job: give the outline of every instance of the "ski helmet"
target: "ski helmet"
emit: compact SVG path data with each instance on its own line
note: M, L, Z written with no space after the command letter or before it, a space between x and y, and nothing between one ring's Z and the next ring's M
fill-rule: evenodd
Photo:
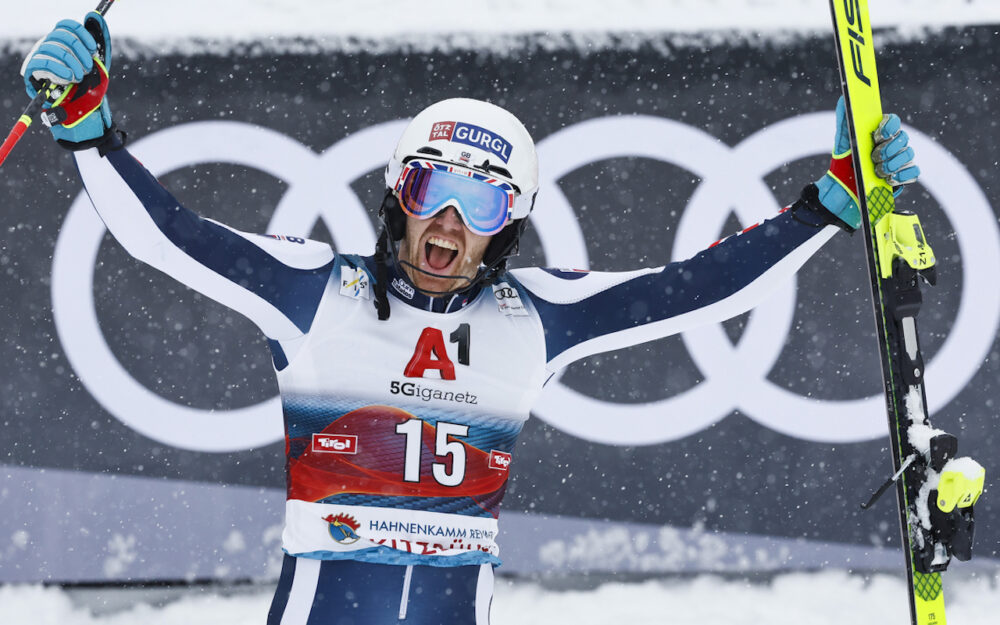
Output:
M538 163L534 143L522 123L509 112L498 106L482 101L464 98L455 98L438 102L421 111L404 130L385 172L386 186L394 189L407 162L416 159L430 160L491 174L515 187L519 194L511 219L515 220L527 217L538 186Z
M398 253L394 246L405 234L405 216L399 202L399 193L408 172L416 166L447 170L512 190L504 226L493 237L484 254L483 267L463 291L483 282L491 282L505 267L508 257L516 252L538 189L538 163L534 143L524 126L514 115L500 107L483 101L464 98L455 98L438 102L426 108L413 118L404 131L385 170L386 193L380 213L384 226L376 256L383 258L390 252L393 262L398 262ZM379 315L388 315L387 302L382 301Z

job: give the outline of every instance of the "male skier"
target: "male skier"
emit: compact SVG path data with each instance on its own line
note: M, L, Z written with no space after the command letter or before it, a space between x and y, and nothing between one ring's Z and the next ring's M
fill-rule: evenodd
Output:
M497 557L497 517L512 463L515 440L546 380L571 361L730 318L752 308L840 230L854 231L860 223L842 102L831 169L778 216L678 263L623 273L576 272L537 268L506 270L534 203L538 185L536 153L530 135L513 115L494 105L467 99L444 100L420 112L406 128L385 170L386 192L380 211L383 227L374 256L335 253L328 245L295 237L248 234L197 216L180 205L126 149L105 101L111 40L104 19L92 12L82 24L64 20L30 52L22 69L29 96L47 79L65 90L47 109L59 121L50 128L61 146L73 150L85 187L107 228L131 254L251 319L268 338L281 394L285 422L288 477L283 568L267 623L348 623L487 624ZM880 128L874 157L880 173L895 186L915 182L918 172L897 117L889 116Z

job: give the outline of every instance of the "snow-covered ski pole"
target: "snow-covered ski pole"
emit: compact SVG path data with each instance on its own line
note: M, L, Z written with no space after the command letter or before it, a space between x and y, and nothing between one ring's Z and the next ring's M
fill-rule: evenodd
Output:
M38 91L36 95L27 106L0 147L0 167L15 146L33 122L34 117L38 114L47 98L51 95L56 95L59 90L59 86L47 81ZM102 0L94 11L102 16L106 14L115 0Z

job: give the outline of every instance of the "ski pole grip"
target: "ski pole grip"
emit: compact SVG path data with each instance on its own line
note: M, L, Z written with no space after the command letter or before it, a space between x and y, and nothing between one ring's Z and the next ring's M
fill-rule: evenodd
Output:
M30 126L34 117L42 108L44 102L54 85L46 81L38 91L36 95L24 110L17 122L11 130L0 148L0 166L2 164ZM101 0L95 11L103 17L111 7L115 0Z

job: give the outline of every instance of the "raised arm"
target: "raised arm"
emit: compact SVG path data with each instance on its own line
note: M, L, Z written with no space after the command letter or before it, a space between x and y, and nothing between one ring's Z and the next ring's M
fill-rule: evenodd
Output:
M190 287L248 317L270 338L277 340L295 339L308 331L333 265L333 252L327 244L294 237L279 237L241 232L209 219L202 218L184 207L113 137L104 156L95 148L74 153L86 189L102 220L121 245L134 257L164 272Z
M110 63L110 37L102 16L90 12L83 25L65 19L29 53L22 70L30 97L45 79L59 85L63 95L46 105L46 118L59 145L73 151L86 189L106 227L130 254L217 301L247 316L271 339L282 341L298 338L308 331L333 265L334 254L328 245L293 237L275 237L244 233L197 215L182 206L126 149L114 125L105 95Z
M526 290L540 317L545 331L548 366L552 373L576 360L600 352L609 351L668 336L702 325L729 319L753 308L777 287L790 278L838 230L836 226L819 222L811 215L813 225L800 220L806 209L801 202L792 209L716 244L691 258L660 267L628 272L572 272L538 268L514 270L513 274Z
M792 275L839 229L854 231L861 223L857 201L843 99L838 104L836 141L829 171L816 183L805 187L801 199L778 215L711 246L690 259L655 268L619 273L571 272L548 269L526 269L512 271L535 306L545 330L548 367L553 372L578 359L600 352L618 349L681 332L705 324L722 321L752 309ZM912 164L913 152L896 116L888 115L877 131L877 146L872 155L878 172L900 191L903 185L915 182L920 170Z

